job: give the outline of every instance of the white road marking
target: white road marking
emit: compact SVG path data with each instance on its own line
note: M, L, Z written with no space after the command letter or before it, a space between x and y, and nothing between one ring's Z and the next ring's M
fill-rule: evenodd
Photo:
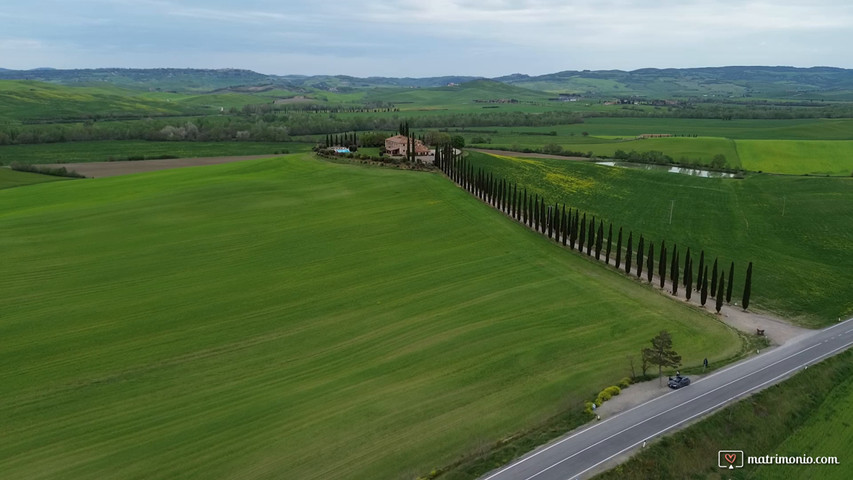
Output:
M646 438L643 442L653 438L679 425L731 401L739 397L747 394L754 390L762 387L799 369L803 365L800 365L763 383L738 394L703 411L693 415L658 432ZM573 476L575 478L579 477L588 471L609 460L637 446L641 442L637 442L630 446L593 465ZM853 345L852 341L844 345L822 355L810 361L816 362L838 351Z
M605 438L573 454L525 479L529 480L586 451L610 439L660 416L712 393L760 372L786 360L821 345L818 343L798 352L783 358L760 369L745 375L681 403L655 415L647 418ZM513 465L517 465L523 462L519 462Z
M649 400L628 410L622 412L599 423L594 424L576 433L538 451L520 459L485 478L482 480L489 480L567 441L592 429L603 425L610 421L630 412L667 396L678 392L678 390L674 390L661 396ZM820 343L816 343L815 345L799 351L747 375L708 392L678 405L679 406L683 405L735 382L755 373L759 372L776 364L820 345ZM764 359L769 354L777 350L773 350L764 355L753 357L745 361L737 363L716 372L693 383L695 385L703 381L730 370L750 363L759 359ZM853 317L842 322L829 327L823 330L815 331L814 335L834 329L847 323L853 321ZM614 435L616 435L634 427L632 426ZM849 329L845 334L853 331L853 329ZM534 475L535 476L545 471L545 470ZM652 419L650 418L641 423Z

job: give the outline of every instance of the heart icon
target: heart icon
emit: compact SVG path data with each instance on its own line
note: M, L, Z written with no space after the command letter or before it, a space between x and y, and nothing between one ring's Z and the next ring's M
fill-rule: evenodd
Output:
M733 454L725 454L724 456L725 460L731 464L734 464L737 458L737 454L731 453Z

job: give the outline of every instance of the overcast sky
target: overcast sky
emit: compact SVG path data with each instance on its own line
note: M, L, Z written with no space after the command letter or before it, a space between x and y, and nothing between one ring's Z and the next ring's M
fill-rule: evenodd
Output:
M283 0L4 0L0 13L0 68L23 69L42 67L67 68L135 67L245 68L268 74L344 74L358 76L408 76L469 75L493 77L513 73L542 74L565 70L661 68L736 65L768 65L853 67L853 0L768 1L734 0L357 0Z

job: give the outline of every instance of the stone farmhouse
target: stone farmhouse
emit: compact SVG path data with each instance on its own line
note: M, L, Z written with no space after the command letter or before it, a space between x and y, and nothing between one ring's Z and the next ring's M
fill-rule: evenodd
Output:
M385 139L385 149L388 155L406 155L409 139L407 136L401 135L397 135ZM422 156L429 155L430 151L429 149L422 141L415 139L415 154L418 156Z

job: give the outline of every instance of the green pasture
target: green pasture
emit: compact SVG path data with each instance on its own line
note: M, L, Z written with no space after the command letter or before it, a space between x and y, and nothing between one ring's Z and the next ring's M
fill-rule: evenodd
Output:
M166 155L178 158L272 154L286 151L290 153L307 152L313 145L305 143L289 142L193 142L143 141L130 140L126 141L100 141L0 146L0 165L8 165L12 163L35 164L60 163L97 162L116 160L125 160L131 157L155 157Z
M625 463L595 477L596 480L644 480L650 478L688 478L698 480L747 479L772 479L797 480L816 479L841 480L850 478L850 453L853 448L853 411L849 407L853 402L853 352L848 351L815 365L785 381L740 401L683 430L653 443ZM743 450L745 456L835 456L840 461L838 465L751 465L745 462L743 469L725 470L719 469L717 455L718 450Z
M679 136L722 137L734 139L828 140L853 140L853 119L807 119L785 120L730 120L675 118L640 118L586 117L583 123L548 127L482 127L491 130L495 130L499 132L532 130L543 131L555 130L559 136L581 136L582 132L586 132L593 137L602 136L632 138L644 134L669 134Z
M739 336L713 318L556 245L509 220L436 174L326 163L302 154L272 159L100 179L59 182L0 191L0 250L4 254L0 290L0 405L3 433L0 437L0 471L14 479L190 478L410 479L573 407L629 373L626 355L635 354L662 328L670 331L686 365L698 365L705 356L717 363L739 352Z
M9 168L0 168L0 189L43 183L61 180L68 180L68 178L34 173L28 172L16 171Z
M853 178L821 178L751 175L743 180L700 178L670 173L617 168L567 160L522 159L471 153L469 158L476 164L545 197L550 202L560 201L619 226L645 236L659 248L660 241L665 240L670 251L675 242L684 257L686 246L696 255L701 247L709 258L720 257L724 269L734 260L736 272L733 301L740 301L747 262L755 262L751 308L771 311L809 326L824 325L853 312Z
M749 170L793 174L853 175L853 141L778 140L739 140L735 143L744 168Z
M820 404L815 407L798 428L789 433L788 437L773 450L773 454L784 456L798 456L807 455L815 457L833 456L839 458L839 465L807 465L761 466L756 468L755 478L788 480L813 478L817 476L822 479L831 480L844 480L850 476L850 454L853 450L853 407L853 377L849 376L845 379L838 379L838 383L825 394ZM847 362L851 360L848 353Z

